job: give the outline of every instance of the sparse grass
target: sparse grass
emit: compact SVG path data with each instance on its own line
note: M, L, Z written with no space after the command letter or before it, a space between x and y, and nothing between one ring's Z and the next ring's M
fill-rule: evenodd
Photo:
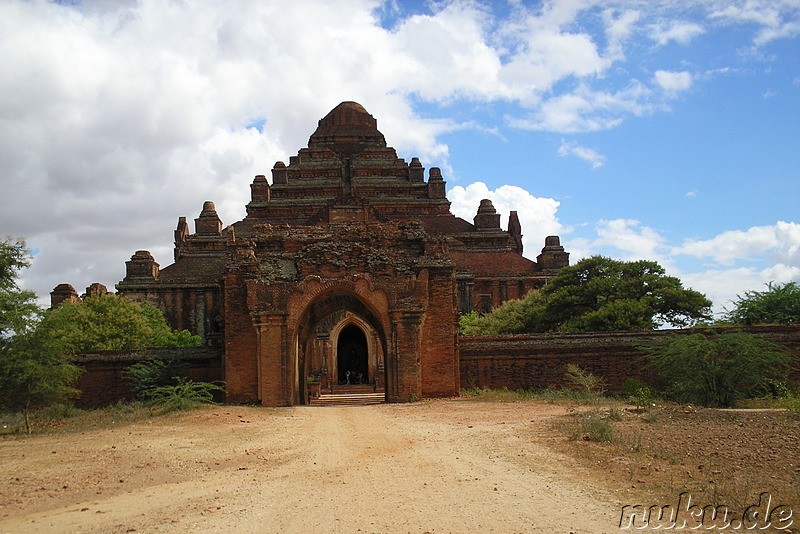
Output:
M510 390L507 388L501 388L476 387L468 389L461 390L461 395L468 399L490 402L518 402L534 398L533 392L524 389L514 390Z
M213 403L213 394L222 391L222 386L217 384L197 383L186 381L176 386L159 392L149 402L137 401L121 401L115 404L95 409L80 409L68 404L58 404L34 412L31 416L33 434L45 434L71 432L80 432L102 428L107 428L143 420L174 411L193 409L202 405ZM0 415L0 436L4 435L25 434L25 424L21 415L2 411Z
M615 400L597 395L592 392L562 388L561 389L549 388L541 390L530 390L524 389L512 390L504 388L475 387L461 390L461 396L470 399L491 402L519 402L529 400L538 400L553 404L568 403L593 406L604 403L615 403Z
M572 425L568 427L568 436L571 441L583 440L583 441L606 442L611 442L613 435L613 425L609 420L607 414L597 411L575 415L576 419Z
M583 413L575 412L554 422L555 429L571 441L610 442L601 446L589 443L570 447L571 453L603 477L611 479L622 486L649 495L653 502L666 501L683 492L691 493L696 502L713 505L725 504L739 511L757 502L760 492L767 492L780 502L800 503L800 465L797 460L800 447L794 437L800 435L799 420L794 415L770 412L728 412L668 404L647 410L621 410L621 421L613 420L615 411Z
M85 431L100 428L105 428L147 419L154 415L154 409L141 402L118 402L120 403L97 409L80 409L70 405L57 405L37 411L32 415L33 429L33 434L43 434ZM0 417L0 434L25 434L24 422L19 414L2 413Z

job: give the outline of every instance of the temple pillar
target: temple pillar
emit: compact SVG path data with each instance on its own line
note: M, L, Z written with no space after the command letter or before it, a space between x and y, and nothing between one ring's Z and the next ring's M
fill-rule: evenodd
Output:
M288 347L286 341L286 316L261 313L254 315L254 323L257 333L257 347L258 397L263 406L279 406L292 404L292 389L289 384L290 374L287 364L288 356Z
M422 319L425 311L419 310L397 310L391 312L392 324L393 328L389 345L390 356L387 363L389 379L387 395L387 402L407 402L421 397L421 372L420 359L421 341L420 336Z

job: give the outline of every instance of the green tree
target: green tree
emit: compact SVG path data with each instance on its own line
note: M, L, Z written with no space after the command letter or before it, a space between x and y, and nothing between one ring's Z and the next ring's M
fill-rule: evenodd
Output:
M680 279L665 275L665 270L656 262L642 260L627 262L597 256L583 259L575 265L563 268L546 286L537 292L532 292L518 302L510 301L489 314L466 320L461 332L480 335L546 332L575 332L649 330L666 324L677 327L684 327L710 317L711 302L701 293L683 287Z
M59 341L72 351L109 350L134 350L147 348L177 346L197 346L201 344L201 339L186 332L173 332L167 324L161 312L148 303L139 303L133 302L124 297L109 293L91 295L79 302L64 302L56 308L47 312L42 320L41 327L45 334Z
M676 334L650 345L641 347L645 354L647 368L653 370L661 382L667 397L680 402L691 402L707 406L730 407L738 399L759 394L767 391L771 380L784 380L789 368L790 357L781 347L758 336L738 331L731 332L682 335Z
M36 302L36 295L30 291L22 290L18 285L17 281L19 271L30 266L31 257L24 240L7 237L0 241L0 337L11 336L18 332L24 332L34 326L41 311Z
M81 369L69 361L69 352L56 340L45 335L38 329L31 329L0 340L0 403L6 408L23 414L27 433L31 432L30 410L65 401L80 394L73 386L80 375Z
M769 283L766 291L745 291L744 295L738 295L731 310L726 310L725 320L730 323L742 325L777 324L783 324L787 325L800 324L800 286L795 282L790 282L782 285Z
M31 432L30 411L50 403L62 401L77 393L72 386L80 373L79 368L69 362L67 353L57 340L44 335L38 328L41 312L33 292L21 290L17 283L19 271L30 265L30 254L23 240L7 238L0 242L0 405L24 415L26 430Z

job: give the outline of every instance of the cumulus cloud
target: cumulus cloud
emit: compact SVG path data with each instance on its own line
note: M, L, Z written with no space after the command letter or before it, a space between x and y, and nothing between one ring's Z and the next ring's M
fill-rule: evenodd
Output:
M575 156L591 164L593 169L603 166L605 162L605 157L593 149L580 146L579 145L562 140L561 144L558 150L558 155L563 157L570 155Z
M544 245L545 236L559 235L568 231L558 222L557 211L560 203L554 199L537 197L519 186L503 185L491 191L484 182L475 182L465 187L457 185L448 191L447 196L451 203L451 212L457 216L472 222L482 199L491 200L497 212L501 214L501 225L506 229L510 211L517 211L523 234L523 244L526 257L535 258Z
M653 111L656 105L649 100L652 91L638 81L632 81L629 85L614 92L592 90L586 86L582 86L571 92L545 99L531 117L510 119L510 124L515 127L530 130L539 130L566 133L591 132L611 129L620 125L626 115L642 116Z
M674 253L688 255L698 258L708 258L721 265L733 265L736 261L756 258L766 253L771 254L775 262L800 266L800 223L778 221L775 225L753 227L745 231L739 230L725 232L709 240L688 240L682 245L675 248Z
M690 22L676 20L667 22L663 21L649 26L649 37L662 46L666 45L673 41L683 45L686 45L694 38L705 33L706 30L698 24Z
M664 90L669 93L675 93L689 89L692 84L692 76L688 71L674 72L662 70L655 71L654 79L655 83Z
M674 268L666 239L656 230L650 227L642 225L640 221L629 219L614 219L610 220L600 220L592 225L594 237L579 239L574 242L570 240L568 244L570 248L575 247L582 252L575 254L574 259L600 254L627 261L633 261L642 259L656 261L666 268Z

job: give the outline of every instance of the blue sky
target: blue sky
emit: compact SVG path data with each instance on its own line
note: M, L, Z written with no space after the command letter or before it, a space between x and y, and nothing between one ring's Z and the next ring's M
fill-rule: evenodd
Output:
M60 282L71 283L80 291L94 281L112 286L124 276L124 263L136 250L149 249L164 267L172 261L172 234L179 216L196 217L204 200L214 200L225 224L242 219L252 179L304 147L318 120L342 100L357 100L377 118L380 131L407 161L418 155L425 167L442 167L454 213L471 221L481 198L491 198L505 217L512 208L520 213L527 257L536 258L546 235L559 234L573 261L598 253L620 259L654 259L693 288L707 293L719 311L741 292L800 278L800 6L799 0L565 0L549 2L413 2L364 0L273 2L253 1L188 3L169 0L60 2L10 0L0 6L0 174L5 194L0 233L25 237L37 255L23 282L43 298Z

